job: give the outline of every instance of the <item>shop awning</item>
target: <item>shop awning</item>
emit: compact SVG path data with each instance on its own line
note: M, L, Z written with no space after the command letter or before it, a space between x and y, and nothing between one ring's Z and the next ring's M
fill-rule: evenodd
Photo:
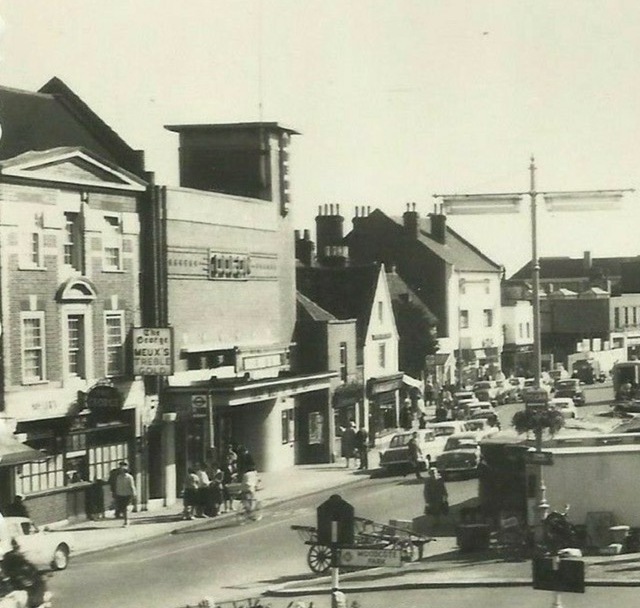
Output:
M0 467L5 466L11 466L43 459L43 455L38 451L20 442L10 435L0 435Z
M424 384L423 382L412 377L406 374L404 374L402 378L402 382L408 386L415 388L421 391L421 394L424 390Z

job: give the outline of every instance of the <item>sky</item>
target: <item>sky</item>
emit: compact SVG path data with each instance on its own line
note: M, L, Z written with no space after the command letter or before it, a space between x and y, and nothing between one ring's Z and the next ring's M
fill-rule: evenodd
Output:
M640 3L633 0L103 0L0 0L0 85L35 91L53 76L59 77L133 147L145 150L148 169L156 172L158 183L177 184L177 135L165 131L164 124L275 121L302 133L294 139L290 164L295 228L313 228L318 205L339 204L348 221L356 205L367 205L398 216L411 201L422 215L433 211L433 193L513 192L529 190L529 156L536 156L538 190L577 190L639 187L640 99ZM640 224L639 194L631 193L619 211L551 214L540 209L538 254L580 256L588 249L593 257L640 254L635 226ZM531 257L529 218L526 204L521 214L504 216L451 216L448 222L490 257L513 273Z

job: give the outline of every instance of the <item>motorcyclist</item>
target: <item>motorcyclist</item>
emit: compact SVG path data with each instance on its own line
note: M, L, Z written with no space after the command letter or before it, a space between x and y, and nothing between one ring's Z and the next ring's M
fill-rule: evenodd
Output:
M50 594L46 590L46 584L44 578L35 565L28 560L21 551L19 545L15 539L11 540L12 549L8 552L4 554L2 561L2 567L4 574L12 589L26 591L28 595L28 606L31 608L37 608L49 603Z

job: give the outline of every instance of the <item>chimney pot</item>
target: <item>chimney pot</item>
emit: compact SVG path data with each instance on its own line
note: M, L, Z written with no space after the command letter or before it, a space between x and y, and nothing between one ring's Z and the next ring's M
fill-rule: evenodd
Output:
M328 204L325 204L324 207L324 215L328 215Z
M367 217L370 213L370 211L371 207L369 206L367 206Z
M294 237L296 241L300 240L300 230L296 229L295 231L294 229Z
M336 204L336 215L340 215L340 205L338 204Z
M310 239L310 231L309 229L305 229L303 235L305 236L303 237L305 241L309 241Z
M318 208L318 215L322 215L322 205L319 205Z

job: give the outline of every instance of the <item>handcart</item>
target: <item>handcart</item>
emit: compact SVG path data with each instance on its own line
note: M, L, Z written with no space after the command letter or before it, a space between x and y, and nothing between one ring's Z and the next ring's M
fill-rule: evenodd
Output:
M365 518L354 517L354 542L356 547L363 549L392 549L400 551L402 560L408 562L414 561L422 558L425 544L434 539L416 533L411 530L387 524L381 524ZM292 524L291 529L296 531L305 544L309 546L307 557L307 564L314 573L323 574L327 572L331 565L331 548L318 542L317 527Z

